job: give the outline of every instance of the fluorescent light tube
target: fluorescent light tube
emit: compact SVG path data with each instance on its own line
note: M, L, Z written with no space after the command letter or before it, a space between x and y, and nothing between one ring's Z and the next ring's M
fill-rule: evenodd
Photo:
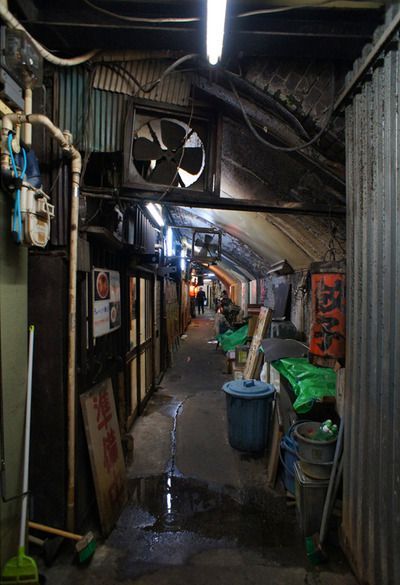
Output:
M174 256L174 251L173 232L170 226L167 228L166 241L166 248L167 256L169 257Z
M210 65L216 65L221 58L222 54L224 36L226 8L227 0L207 0L207 55Z
M164 226L164 220L162 216L162 209L160 204L148 203L147 203L146 207L154 219L160 227Z
M181 255L180 266L182 271L185 271L186 269L186 259L185 261L186 255L186 250L187 249L183 248L181 250Z

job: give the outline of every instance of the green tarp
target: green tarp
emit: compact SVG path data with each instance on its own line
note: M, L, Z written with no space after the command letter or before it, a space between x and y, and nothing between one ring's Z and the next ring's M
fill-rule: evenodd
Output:
M217 335L216 338L225 352L235 349L237 345L243 345L246 340L248 336L248 323L236 331L230 330L223 334Z
M310 364L306 358L286 358L271 362L274 368L289 381L297 398L293 406L296 411L300 413L306 413L311 409L314 401L325 396L336 396L336 374L332 368L322 368Z

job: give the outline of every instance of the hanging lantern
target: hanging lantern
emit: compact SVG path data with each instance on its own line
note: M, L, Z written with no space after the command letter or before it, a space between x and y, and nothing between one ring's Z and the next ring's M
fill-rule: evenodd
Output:
M311 264L312 314L309 362L325 367L333 367L338 360L344 360L345 356L345 268L343 262L321 262Z

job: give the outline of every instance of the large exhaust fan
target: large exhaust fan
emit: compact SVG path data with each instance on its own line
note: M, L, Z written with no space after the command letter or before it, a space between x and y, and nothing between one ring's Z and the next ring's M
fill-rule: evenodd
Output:
M205 192L219 197L220 191L220 181L221 133L218 129L218 121L213 112L206 110L198 117L192 113L177 112L173 113L141 109L132 104L129 111L125 127L124 150L124 188L132 192L161 192L173 190L184 190L188 193Z
M176 119L168 118L150 120L140 128L133 143L133 157L134 163L141 177L151 183L183 187L189 187L197 181L204 170L205 162L205 156L204 147L200 138L196 132L185 123Z

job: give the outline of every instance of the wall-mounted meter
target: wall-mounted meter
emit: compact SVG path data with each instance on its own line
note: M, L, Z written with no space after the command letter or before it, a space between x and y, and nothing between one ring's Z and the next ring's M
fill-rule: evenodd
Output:
M1 64L6 70L22 88L31 88L38 85L41 85L43 77L43 59L27 35L22 31L10 29L2 27L1 32Z
M50 235L50 228L51 221L54 217L54 206L49 203L49 197L40 189L34 189L28 184L24 183L21 190L21 212L23 229L22 238L22 244L28 246L45 247L49 241Z
M41 85L43 77L43 59L27 35L22 31L9 29L6 27L0 27L0 98L12 108L23 109L23 90L27 88L33 88L34 86Z

